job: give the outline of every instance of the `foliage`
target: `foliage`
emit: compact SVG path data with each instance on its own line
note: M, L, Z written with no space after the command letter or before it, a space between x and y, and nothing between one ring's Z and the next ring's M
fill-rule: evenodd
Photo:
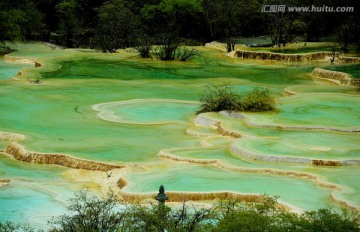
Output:
M76 47L77 45L77 39L81 25L80 26L80 21L77 16L79 14L80 10L80 6L76 0L64 0L59 3L56 6L57 13L61 16L60 19L59 29L58 31L61 38L63 44L69 47Z
M280 206L277 201L277 197L262 195L259 202L252 203L250 202L246 203L229 199L220 201L212 206L203 207L190 204L185 202L171 208L165 205L154 205L126 204L120 207L112 193L106 198L99 198L91 195L85 190L81 190L70 202L68 207L69 212L63 215L56 221L52 221L52 225L51 232L91 232L106 231L147 232L149 231L160 232L166 231L171 232L203 232L220 231L224 232L243 231L267 231L271 232L286 231L307 231L311 232L340 231L360 231L359 214L350 214L349 212L337 213L328 208L324 208L314 211L308 211L301 215L289 212ZM0 231L5 232L26 231L30 232L35 230L28 226L22 226L9 222L0 225Z
M179 53L178 46L179 48L179 43L175 35L163 35L159 40L159 45L155 48L154 53L154 54L157 59L166 61L173 60L179 56L180 55Z
M120 210L113 194L107 198L103 199L92 196L91 197L87 191L83 190L70 201L68 208L70 213L61 216L59 220L51 222L53 225L52 232L73 232L118 231L138 232L136 231L182 231L186 232L197 231L204 231L211 226L208 219L213 217L214 212L210 209L191 207L184 202L181 207L177 209L173 209L163 205L159 206L155 205L146 206L136 204L132 205L128 205L123 209Z
M130 231L173 231L182 232L203 231L207 231L208 229L213 227L209 219L214 218L214 213L212 209L191 207L186 203L184 201L181 206L178 208L173 209L166 206L159 206L151 205L150 207L138 205L131 207L127 216L128 219L127 228Z
M134 47L139 53L142 58L150 58L151 56L151 54L152 42L150 38L146 36L142 36L141 38L137 38L135 43Z
M275 99L271 96L270 91L268 88L264 88L254 87L252 91L248 94L242 98L241 103L243 110L248 111L252 111L256 112L263 111L268 111L275 110L275 107L276 103Z
M222 110L237 111L242 109L240 101L240 96L235 92L231 88L229 83L222 84L210 84L206 85L200 99L201 103L200 109L197 112L197 114L205 112L220 111Z
M359 216L356 214L350 214L349 212L337 213L328 208L324 208L314 211L308 211L301 215L289 212L277 205L277 197L273 197L265 195L263 197L263 201L259 203L246 203L246 204L231 200L219 203L216 209L220 212L221 216L216 226L215 231L233 232L234 231L272 231L276 232L281 231L309 231L313 232L338 231L360 231Z
M350 17L346 23L340 26L337 30L337 41L338 41L340 45L340 49L345 53L350 52L351 48L355 48L353 49L358 53L360 53L360 26L358 22L360 21L360 16L356 16L358 17Z
M22 225L13 223L9 221L4 222L6 223L0 223L0 232L15 232L19 231L24 232L34 232L35 230L34 228L27 224ZM43 230L39 231L40 232Z
M184 47L180 50L180 54L179 56L181 57L179 57L181 61L184 61L191 60L195 57L199 55L200 53L199 51L193 48L191 49Z
M323 208L318 210L306 212L301 218L303 229L310 231L326 232L327 231L360 231L359 218L352 215L347 211L345 211L341 214L337 213L333 211L329 208Z
M191 40L201 44L216 40L226 42L231 38L241 37L250 37L271 34L273 45L278 46L284 46L298 36L305 37L307 41L319 41L322 37L339 35L339 42L343 44L343 48L360 52L360 35L359 31L360 18L356 11L343 13L339 12L328 13L324 12L313 13L299 12L287 12L267 13L261 12L262 5L311 6L322 6L326 2L322 0L313 1L287 0L197 0L136 0L132 1L124 0L4 0L0 0L0 43L21 39L40 39L44 41L62 43L70 47L87 46L93 47L98 46L104 51L113 51L114 49L134 46L140 31L153 39L162 34L176 34L178 40ZM343 6L341 0L327 1L326 6L334 7ZM357 0L348 0L346 6L357 6ZM232 50L233 46L229 42L228 51Z
M114 195L110 194L107 198L103 199L90 195L86 190L82 190L71 200L68 206L69 214L62 215L58 221L53 221L52 223L54 227L52 231L57 232L85 232L108 231L116 231L121 229L124 225L124 218L126 214L126 210L120 212L117 208L117 202Z
M20 1L8 1L0 0L0 43L6 41L22 40L26 38L24 37L31 38L33 32L39 32L41 25L41 21L42 17L40 13L36 7L36 2L30 0Z
M0 223L0 231L3 232L11 232L15 231L20 228L20 226L8 221L4 223Z
M136 25L138 24L137 19L135 15L131 10L133 6L131 3L124 0L109 0L102 5L98 10L98 19L99 21L97 29L97 43L101 48L103 52L114 52L116 49L128 47L132 45L133 37Z
M248 94L242 97L237 93L233 91L228 82L223 84L215 85L214 84L206 85L204 90L202 93L200 101L202 103L199 110L198 109L197 114L205 112L219 111L223 110L236 111L266 111L275 110L276 100L270 95L270 91L268 88L264 88L254 87L252 91Z

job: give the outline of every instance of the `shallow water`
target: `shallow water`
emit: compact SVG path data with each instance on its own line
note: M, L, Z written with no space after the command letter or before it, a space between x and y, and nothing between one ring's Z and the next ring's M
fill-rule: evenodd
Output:
M8 62L4 61L4 60L3 56L0 56L0 80L11 80L12 77L16 76L20 69L29 67L32 65L22 63L18 63Z
M245 159L229 151L231 146L237 146L248 151L269 155L326 159L360 159L359 133L276 128L270 127L322 127L348 130L360 127L359 95L352 87L336 86L312 80L307 74L322 63L295 64L239 60L225 57L222 52L201 48L202 56L191 62L162 62L154 60L141 60L131 49L115 54L104 54L71 50L52 50L40 44L21 45L12 56L33 57L43 64L41 68L27 67L21 80L8 81L23 64L0 64L1 79L0 84L0 131L18 133L26 136L26 140L18 142L30 151L66 154L81 158L118 164L136 164L141 166L136 172L131 170L124 176L129 183L123 190L133 192L156 192L161 183L170 191L202 192L227 190L244 193L279 195L281 201L305 210L315 209L329 205L338 208L330 199L330 193L354 206L360 207L360 185L356 180L360 175L358 166L322 167L292 163L267 162ZM55 209L49 214L57 215L64 211L64 202L82 186L63 176L67 169L50 165L38 165L19 162L0 154L0 179L11 179L10 185L0 187L0 209L6 214L0 214L0 220L27 221L40 227L49 219L42 218L43 212L37 205L46 205ZM244 120L226 117L216 113L209 113L205 116L221 121L225 129L239 133L244 137L237 139L219 135L213 128L195 126L193 120L200 96L206 83L221 83L229 80L242 95L248 92L255 86L267 86L280 100L279 111L272 113L246 113L248 124ZM309 173L328 183L339 185L343 190L335 190L321 186L309 180L292 176L258 172L252 173L230 170L223 167L200 164L191 164L192 159L203 160L219 160L224 164L247 169L269 169ZM162 152L191 161L182 162L159 156ZM285 87L300 94L290 97L281 97ZM42 77L40 86L29 83L26 77ZM11 141L0 141L0 148L4 150ZM260 126L267 125L271 128L264 128ZM31 215L38 215L35 219Z
M293 96L282 99L277 111L275 112L260 114L253 114L245 113L244 115L248 116L250 122L256 124L269 125L290 126L325 127L343 129L355 129L359 126L360 118L360 113L359 100L358 96L351 95L331 94L302 94L304 95Z

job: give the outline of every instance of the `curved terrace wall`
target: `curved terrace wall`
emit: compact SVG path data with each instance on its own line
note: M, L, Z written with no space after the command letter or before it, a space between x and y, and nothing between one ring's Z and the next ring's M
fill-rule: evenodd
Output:
M339 56L338 59L339 62L342 63L360 63L360 58L358 57L351 57Z
M13 156L17 160L25 162L41 164L53 164L75 169L81 169L97 171L107 171L118 168L124 168L124 165L115 165L87 160L80 159L72 157L67 155L61 154L46 154L26 151L23 147L18 144L13 143L8 146L4 152L9 155Z
M41 63L38 62L35 58L21 57L14 57L8 54L4 56L4 59L5 61L18 62L32 64L34 64L35 67L41 67Z
M349 74L342 72L327 70L317 67L312 71L311 75L316 77L319 78L325 79L332 82L336 83L340 85L353 85L360 86L360 80L355 79Z
M331 56L334 54L331 52L319 52L315 53L295 54L285 54L281 53L263 52L249 51L239 50L235 52L234 56L237 57L249 59L273 60L280 61L301 62L305 61L320 60L325 58L326 57Z

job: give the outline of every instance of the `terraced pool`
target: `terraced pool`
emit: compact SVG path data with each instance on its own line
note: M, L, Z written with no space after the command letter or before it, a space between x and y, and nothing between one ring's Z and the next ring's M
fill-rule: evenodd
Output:
M104 194L112 187L119 195L155 193L160 184L165 184L166 191L184 193L184 197L209 192L232 192L240 194L267 194L280 196L280 201L298 210L311 210L329 205L337 209L343 206L354 209L360 207L359 165L360 161L360 96L355 87L337 86L312 79L308 74L317 66L332 68L329 63L315 62L303 64L245 60L226 57L223 52L209 48L200 48L202 56L190 62L162 62L155 60L141 60L133 50L123 50L115 54L103 54L88 50L53 50L41 44L19 45L19 51L12 53L11 57L35 58L42 66L37 68L5 59L0 61L0 150L0 180L11 180L0 188L0 221L10 220L20 222L26 221L42 228L50 218L63 212L68 198L85 186L95 193ZM268 86L280 101L277 112L263 113L206 113L199 116L195 115L199 102L199 97L206 83L221 83L229 80L237 91L245 94L255 86ZM40 164L22 162L9 155L10 146L12 154L28 155L27 151L43 154L64 154L72 158L125 166L111 171L111 178L102 170L76 169L49 164L42 160ZM41 84L33 84L27 80L41 77ZM285 97L281 94L289 89L296 95ZM25 150L12 151L18 146L23 146ZM125 185L119 187L119 179L125 180ZM13 79L21 68L22 74ZM45 206L54 210L44 212Z

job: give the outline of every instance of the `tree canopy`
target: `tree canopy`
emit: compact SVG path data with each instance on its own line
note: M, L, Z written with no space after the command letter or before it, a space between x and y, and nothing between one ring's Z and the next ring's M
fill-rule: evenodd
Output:
M70 47L97 47L104 50L134 46L134 41L143 38L155 38L160 35L167 34L175 35L183 41L190 41L194 44L202 44L216 40L223 41L241 36L246 37L271 35L273 45L284 46L298 37L302 37L307 41L319 41L324 38L328 40L339 41L344 51L353 48L360 52L359 31L360 20L357 7L357 0L318 0L314 1L306 0L188 0L47 0L0 0L0 42L18 40L39 40L61 44ZM354 7L354 12L262 12L263 5L312 6Z

